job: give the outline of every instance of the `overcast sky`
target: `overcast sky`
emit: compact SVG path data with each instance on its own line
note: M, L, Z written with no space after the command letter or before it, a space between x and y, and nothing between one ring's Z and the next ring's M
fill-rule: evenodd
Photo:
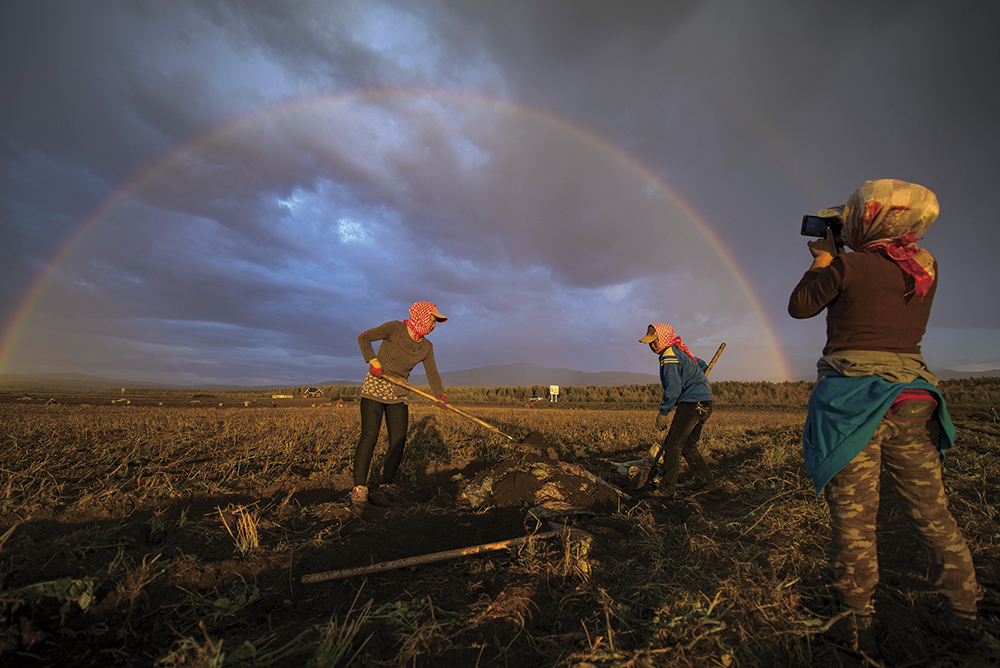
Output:
M798 322L787 315L788 296L812 260L799 228L802 215L843 202L867 179L894 178L920 183L937 193L942 213L921 242L940 262L940 282L923 350L932 369L1000 369L1000 274L995 269L1000 137L1000 57L997 2L832 0L716 1L230 0L114 1L10 0L0 5L0 373L82 373L126 380L174 383L298 384L364 377L356 335L387 320L403 320L413 301L432 301L450 319L431 335L441 372L522 362L587 371L656 372L654 356L638 340L651 322L670 323L695 353L707 359L725 342L714 380L811 379L824 341L824 316Z

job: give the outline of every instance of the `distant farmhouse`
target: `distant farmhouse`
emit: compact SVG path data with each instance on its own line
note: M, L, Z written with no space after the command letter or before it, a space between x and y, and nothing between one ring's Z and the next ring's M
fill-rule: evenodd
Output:
M304 396L308 398L318 398L323 396L323 393L321 389L313 387L310 387L305 390Z

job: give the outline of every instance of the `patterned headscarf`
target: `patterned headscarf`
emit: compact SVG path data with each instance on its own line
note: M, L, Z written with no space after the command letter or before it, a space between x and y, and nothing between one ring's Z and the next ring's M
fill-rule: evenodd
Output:
M693 360L697 362L697 360L671 326L660 323L650 325L655 331L656 335L655 346L652 350L658 354L670 346L676 346L682 350Z
M939 204L933 192L919 185L891 179L874 181L868 181L852 195L843 209L846 244L855 251L883 249L895 263L914 279L915 287L912 293L922 300L934 282L934 257L915 243L938 216Z
M417 341L421 340L425 336L432 330L432 326L435 321L445 321L448 319L437 311L435 304L428 302L417 302L412 305L409 310L409 319L404 321L414 334Z

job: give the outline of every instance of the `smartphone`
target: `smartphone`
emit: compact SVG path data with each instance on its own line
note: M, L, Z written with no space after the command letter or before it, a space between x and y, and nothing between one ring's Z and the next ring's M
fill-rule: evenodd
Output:
M821 238L826 236L826 231L832 219L813 215L804 215L802 220L801 235Z

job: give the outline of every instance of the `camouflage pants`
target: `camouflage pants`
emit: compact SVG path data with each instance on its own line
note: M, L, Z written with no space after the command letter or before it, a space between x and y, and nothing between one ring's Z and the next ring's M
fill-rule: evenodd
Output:
M903 512L928 557L931 577L935 585L950 601L953 608L960 611L974 612L981 597L970 552L963 536L949 510L942 479L940 454L936 447L941 426L935 418L928 421L898 421L883 419L870 442L826 487L825 493L831 514L835 584L844 605L856 608L868 608L879 578L877 558L875 525L879 502L881 468L884 464L902 501Z
M686 460L691 471L703 484L710 485L716 481L698 447L703 427L712 413L712 401L678 403L667 435L663 445L663 457L661 463L661 489L673 490L678 480L681 455Z

